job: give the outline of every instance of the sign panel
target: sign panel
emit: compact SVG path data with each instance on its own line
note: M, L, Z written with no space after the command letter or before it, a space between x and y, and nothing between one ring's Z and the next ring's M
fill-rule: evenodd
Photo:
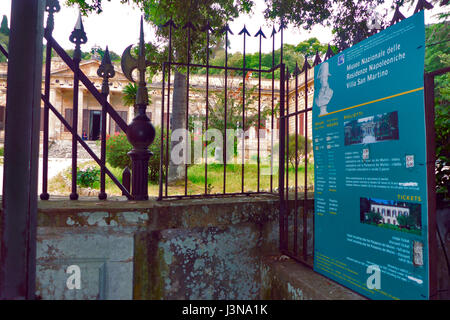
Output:
M372 299L429 299L426 151L424 92L423 82L425 43L424 14L420 12L353 46L315 67L313 118L313 140L315 171L315 233L314 270Z

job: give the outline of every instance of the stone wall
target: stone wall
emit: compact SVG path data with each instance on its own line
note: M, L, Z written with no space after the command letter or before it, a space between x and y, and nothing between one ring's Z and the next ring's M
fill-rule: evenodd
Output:
M258 299L260 295L260 259L263 254L278 253L278 203L276 197L235 198L167 201L160 202L152 201L138 203L113 201L104 202L88 201L58 201L40 202L37 253L37 294L44 299ZM67 289L66 282L70 275L65 272L70 265L79 265L81 272L81 289Z

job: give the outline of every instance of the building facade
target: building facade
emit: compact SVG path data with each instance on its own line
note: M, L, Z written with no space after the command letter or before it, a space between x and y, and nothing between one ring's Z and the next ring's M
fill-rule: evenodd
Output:
M377 204L371 204L371 211L379 213L382 217L382 222L395 225L399 225L398 224L397 218L402 215L405 216L409 216L411 210L407 207L391 205Z
M52 59L50 89L50 102L68 122L72 124L73 98L73 72L58 56ZM78 134L88 140L99 140L101 131L101 106L84 86L80 83L78 101ZM261 128L259 132L255 126L249 128L245 136L245 157L249 158L257 153L258 135L260 142L260 151L263 157L271 154L272 136L272 120L274 129L273 136L273 141L278 142L279 117L275 116L261 117ZM274 80L274 87L272 93L272 79L261 79L261 90L258 90L259 78L252 78L250 72L246 79L246 89L252 93L249 109L255 110L268 108L272 108L272 95L273 97L273 106L277 109L279 105L279 80ZM123 90L129 82L122 72L119 65L115 65L115 76L109 80L110 90L108 101L127 124L132 121L134 114L134 106L125 106L123 99L124 95ZM206 113L206 75L194 75L189 76L189 115L205 117ZM161 75L156 75L148 85L150 102L146 112L154 126L161 126L162 98L162 82ZM305 106L304 99L304 74L298 76L297 98L298 104L296 110L295 103L295 79L290 79L289 84L289 90L286 108L287 113L303 110ZM0 63L0 139L4 134L7 76L7 63ZM209 94L208 104L212 109L218 102L218 98L225 86L223 75L210 75L208 84ZM51 111L49 121L49 140L71 140L71 134ZM95 59L80 62L80 68L99 91L104 80L97 75L97 70L101 62ZM242 95L242 77L228 76L228 96L239 100ZM295 116L289 118L288 125L290 134L295 134L296 127L299 135L305 135L305 114L299 114L296 125ZM171 124L173 83L174 79L172 75L170 94L167 83L165 92L164 121L167 122L167 101L170 101L169 112L169 122ZM308 108L312 106L314 91L314 69L309 69L308 74ZM106 132L111 135L121 131L117 124L107 114ZM312 140L312 113L308 112L307 120L308 138ZM41 106L41 133L43 129L43 111L44 105L42 101ZM259 94L261 94L261 101L259 104ZM44 78L41 86L44 88Z

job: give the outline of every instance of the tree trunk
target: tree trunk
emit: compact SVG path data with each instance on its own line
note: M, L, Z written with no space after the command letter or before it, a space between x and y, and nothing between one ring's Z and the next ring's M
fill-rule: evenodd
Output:
M175 71L173 89L172 121L172 133L177 129L186 128L186 89L187 91L186 82L186 75L179 72L180 71ZM176 164L172 162L171 158L169 164L168 181L172 182L177 180L184 179L185 173L184 167L184 163L180 164ZM179 142L178 141L171 141L170 146L169 153L170 157L171 151ZM185 155L180 154L181 157Z

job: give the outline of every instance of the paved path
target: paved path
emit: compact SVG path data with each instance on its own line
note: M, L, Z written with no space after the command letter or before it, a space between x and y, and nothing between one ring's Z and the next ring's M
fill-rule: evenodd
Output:
M71 166L71 158L49 158L48 167L48 178L49 180L65 169ZM42 162L43 164L42 158L39 158L39 167L38 190L38 194L40 194L42 189ZM3 163L0 167L0 194L2 194L3 182L2 184L3 178ZM79 159L78 164L83 163L81 162L89 161L89 159Z

